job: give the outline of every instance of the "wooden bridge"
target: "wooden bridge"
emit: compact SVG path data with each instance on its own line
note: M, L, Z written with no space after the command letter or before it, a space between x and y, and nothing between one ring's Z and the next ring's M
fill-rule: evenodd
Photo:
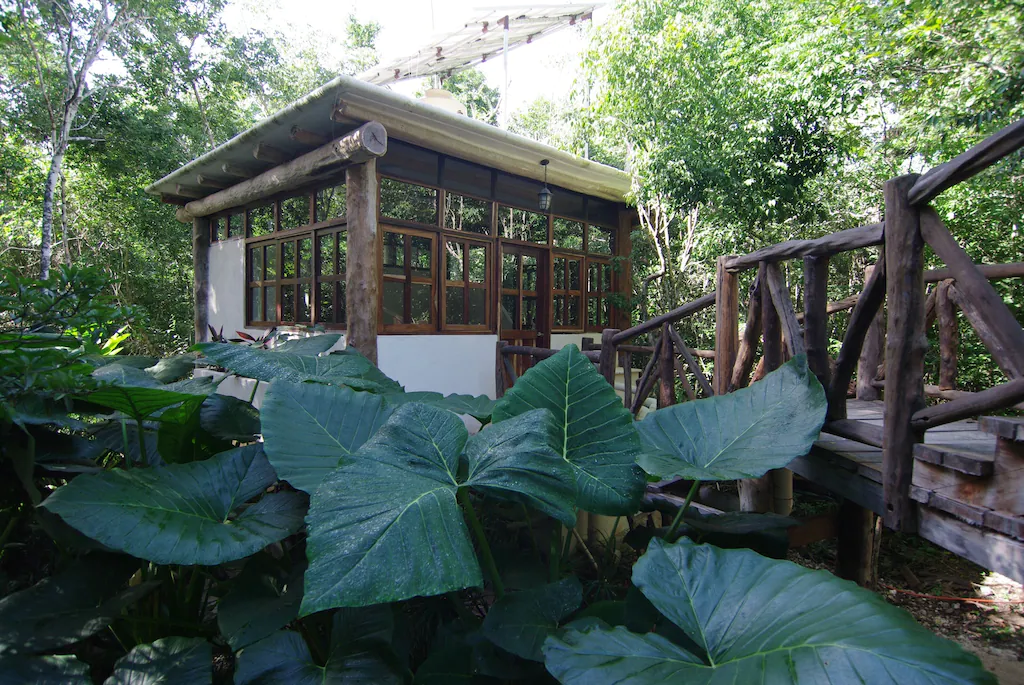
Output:
M839 574L867 585L873 581L875 539L881 523L895 530L911 532L990 569L1024 582L1024 419L989 415L1020 408L1024 395L1024 331L989 280L1024 277L1024 263L975 266L928 203L943 191L966 180L1024 146L1024 119L923 175L909 174L889 180L884 186L884 221L809 240L792 240L744 255L718 257L715 292L625 330L608 329L585 352L613 385L621 372L624 404L637 414L656 387L658 406L675 403L677 379L688 399L732 392L783 364L786 358L802 353L827 392L828 410L825 428L811 452L794 460L787 469L738 484L742 510L790 513L793 473L844 498L836 528L839 538ZM977 393L955 390L959 308L1007 380ZM879 253L859 295L835 304L826 300L830 256L876 246ZM675 325L710 306L715 308L715 352L689 349ZM498 345L497 370L499 393L516 381L514 357L524 361L549 356L552 350ZM802 259L804 312L797 314L780 262ZM939 386L924 384L928 328L939 326ZM834 361L828 354L827 317L851 310L842 345ZM757 269L747 297L745 322L740 326L740 273ZM925 245L945 264L945 269L924 270ZM696 355L714 358L714 374L707 379ZM636 382L632 381L633 359L637 354L648 359ZM637 346L635 338L647 335L654 343Z

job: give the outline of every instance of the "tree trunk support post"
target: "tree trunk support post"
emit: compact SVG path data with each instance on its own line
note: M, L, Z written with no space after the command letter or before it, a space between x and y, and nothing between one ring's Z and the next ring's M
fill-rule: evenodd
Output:
M498 399L502 397L507 389L507 382L505 374L504 362L502 348L506 346L507 342L503 340L498 340L496 344L495 371L495 398Z
M849 500L844 500L840 506L838 517L837 563L836 574L841 578L853 581L865 588L873 589L877 582L877 563L878 549L881 537L881 519L871 511Z
M884 187L885 211L885 251L887 318L885 357L885 413L882 469L885 524L892 529L906 531L914 530L914 508L910 495L914 463L914 445L923 441L924 431L913 427L911 421L913 414L924 407L923 363L927 345L924 328L925 314L925 297L923 259L924 244L920 224L920 210L909 203L908 192L918 178L918 174L909 174L887 181Z
M939 350L940 354L939 387L942 391L955 389L958 366L958 358L959 330L954 305L950 297L949 292L953 280L944 280L937 285L935 305L939 331Z
M880 308L873 318L865 336L858 361L856 387L856 396L858 400L874 401L880 399L880 392L872 383L878 373L878 369L882 362L884 340L882 308ZM866 266L864 280L866 288L877 265Z
M771 290L768 286L767 263L761 261L758 272L758 280L760 284L761 322L763 334L763 369L766 374L776 369L783 363L783 348L781 323L773 301ZM774 472L770 472L759 478L740 480L738 484L741 511L772 512L774 501Z
M210 341L209 326L209 302L211 289L209 279L210 241L210 219L206 217L198 217L192 220L193 228L194 305L194 327L195 343Z
M346 308L348 315L346 344L352 346L374 363L378 363L377 335L378 329L378 305L379 281L377 252L378 236L377 214L378 206L376 159L372 158L363 163L350 166L346 169L346 183L348 254L348 268L346 276Z
M828 389L831 379L831 371L829 366L827 313L828 297L827 293L829 257L808 256L803 259L805 300L804 339L808 365L823 387Z
M716 302L715 359L714 365L713 388L715 395L722 395L728 392L732 373L739 346L739 323L738 300L739 288L738 275L727 270L725 266L729 257L721 256L717 259L716 276Z
M665 322L662 327L662 346L659 352L659 369L660 383L658 403L659 408L675 405L675 366L673 362L675 355L674 344L671 334L671 324Z
M614 336L621 331L619 329L603 329L602 334L599 364L599 372L614 389L616 368L616 347L613 341Z

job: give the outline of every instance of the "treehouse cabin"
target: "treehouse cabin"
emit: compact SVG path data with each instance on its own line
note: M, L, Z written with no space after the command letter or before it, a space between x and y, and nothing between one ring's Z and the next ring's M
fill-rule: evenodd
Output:
M409 389L495 396L494 352L499 341L515 346L558 348L608 328L628 327L627 314L616 307L616 295L629 293L630 229L636 214L623 203L630 177L622 171L577 157L454 112L343 75L148 187L146 191L179 206L178 219L192 223L195 267L195 332L197 341L210 340L210 328L232 338L238 330L256 336L274 327L336 331Z

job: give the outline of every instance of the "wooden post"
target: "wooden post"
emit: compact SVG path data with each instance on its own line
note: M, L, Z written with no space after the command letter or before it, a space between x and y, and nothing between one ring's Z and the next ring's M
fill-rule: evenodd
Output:
M727 270L724 265L729 257L721 256L717 258L716 277L716 301L715 356L713 382L713 389L716 395L722 395L728 392L732 371L738 351L739 323L738 318L738 296L739 290L738 275Z
M622 352L620 362L623 370L624 384L624 389L623 394L624 406L628 408L632 406L633 387L632 382L632 352Z
M377 211L378 203L376 160L372 158L365 163L348 167L346 171L347 230L348 251L346 281L346 301L347 321L346 344L354 347L374 363L378 363L377 342L378 320L379 269L377 252L378 240Z
M612 340L617 333L619 333L619 329L603 329L602 336L599 364L599 372L605 378L608 383L614 387L616 367L616 346Z
M828 328L827 315L828 297L827 293L829 261L827 257L808 256L803 259L805 300L804 335L805 346L809 368L824 388L829 388L831 375L828 352Z
M210 219L206 217L197 217L192 220L193 228L194 303L194 330L195 342L205 342L210 340L209 329L209 303L210 293L209 270L210 248Z
M759 266L758 279L762 285L760 301L762 309L761 316L763 335L763 369L765 373L775 370L783 363L783 351L781 323L773 302L771 291L767 284L767 264L763 261ZM770 512L773 508L773 480L772 471L759 478L740 480L738 484L741 511Z
M674 345L671 334L671 326L668 322L662 325L662 344L659 355L659 365L660 385L658 402L659 408L670 406L675 403L675 389L674 384L675 370L673 362L674 355Z
M762 287L760 278L755 278L749 293L748 314L730 383L730 391L748 386L750 373L753 366L756 350L761 334L761 317L762 313L761 294Z
M958 362L957 358L959 333L954 306L949 294L949 290L953 280L944 280L938 284L935 304L939 329L939 345L940 355L939 386L940 390L951 390L955 388Z
M873 317L864 339L858 361L856 387L856 398L860 400L877 400L881 397L879 390L872 383L878 373L878 369L882 362L882 358L884 341L882 307ZM873 271L878 265L868 265L865 269L865 289L870 281Z
M873 589L877 581L877 557L880 538L880 520L872 511L849 500L844 500L840 506L838 517L837 568L836 574L843 579L851 580L864 587Z
M506 382L503 357L502 348L507 345L507 341L498 340L496 344L495 371L495 399L503 397L506 389Z
M910 494L914 463L913 446L923 440L923 432L910 425L913 414L925 406L923 380L923 362L927 347L924 326L923 240L920 229L920 211L909 203L908 192L918 178L918 174L909 174L887 181L884 187L885 209L885 245L887 317L885 360L885 394L882 477L886 526L897 530L912 531L914 509Z

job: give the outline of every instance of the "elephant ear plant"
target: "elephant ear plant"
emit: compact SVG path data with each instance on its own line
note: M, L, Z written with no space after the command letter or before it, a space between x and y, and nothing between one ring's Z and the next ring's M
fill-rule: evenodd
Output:
M213 393L224 381L189 377L193 363L141 361L99 367L69 413L81 425L33 428L38 452L31 475L40 503L24 495L8 527L21 546L3 550L2 569L28 568L12 584L20 589L0 599L0 683L286 683L414 685L529 683L901 683L994 683L975 658L914 624L908 615L849 583L744 549L723 549L700 541L740 544L725 535L733 525L757 528L764 521L731 515L701 519L683 508L671 527L635 545L648 548L633 568L632 586L598 586L586 566L574 574L570 529L581 510L612 516L632 515L641 506L646 478L676 476L698 482L758 476L806 451L822 426L824 406L821 388L799 358L741 392L658 410L637 424L592 364L572 345L530 369L502 399L407 392L355 351L330 352L338 336L269 349L221 343L199 345L200 362L268 385L258 415L249 402ZM464 417L473 415L485 427L471 435ZM614 558L580 545L579 554Z

